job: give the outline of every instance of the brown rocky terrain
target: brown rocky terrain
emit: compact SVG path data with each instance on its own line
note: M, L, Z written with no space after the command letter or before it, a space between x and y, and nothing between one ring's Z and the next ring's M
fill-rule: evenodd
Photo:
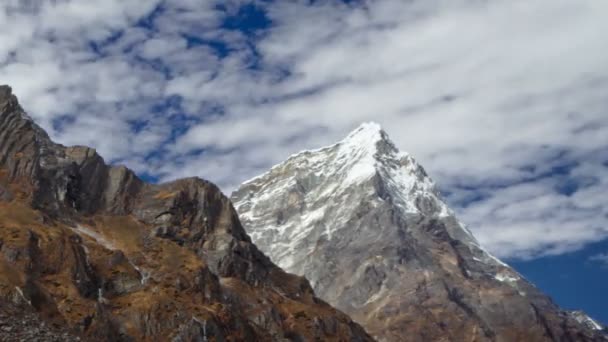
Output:
M12 301L0 300L0 341L16 341L39 342L52 342L81 341L81 338L73 334L64 327L51 326L41 319L35 310L30 307L13 303Z
M214 184L195 178L158 185L146 184L127 168L107 166L94 149L83 147L66 147L53 143L45 132L26 115L8 86L0 86L0 306L0 337L7 340L28 339L25 330L37 332L37 338L45 340L140 341L369 341L370 337L348 317L317 298L306 279L286 273L272 263L252 242L242 227L231 203Z

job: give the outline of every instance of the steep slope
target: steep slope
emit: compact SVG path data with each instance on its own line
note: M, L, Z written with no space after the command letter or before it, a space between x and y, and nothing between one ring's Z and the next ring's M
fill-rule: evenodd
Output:
M575 320L507 265L486 252L442 200L433 182L411 156L400 152L376 123L364 124L339 143L322 149L296 154L264 174L245 183L231 197L244 225L255 243L279 265L290 272L307 276L319 296L349 314L381 341L580 341L604 340L599 333Z
M146 184L125 167L109 167L94 150L86 147L66 147L53 143L45 132L26 115L8 86L0 86L0 303L6 303L25 315L23 320L49 334L49 340L62 335L65 340L120 341L270 341L297 340L370 341L370 337L346 316L315 297L306 279L288 274L277 267L253 245L241 225L233 206L215 185L200 179L186 179L159 185ZM10 341L22 338L23 329L9 315L0 315L3 337Z
M604 333L608 333L607 328L603 326L599 323L590 317L584 312L579 310L575 310L577 311L572 311L568 314L580 323L588 327L588 328L593 330L604 331Z

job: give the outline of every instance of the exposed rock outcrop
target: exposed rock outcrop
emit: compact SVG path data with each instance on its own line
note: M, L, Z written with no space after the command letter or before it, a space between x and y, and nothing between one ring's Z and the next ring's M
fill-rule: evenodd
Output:
M241 225L232 204L215 185L200 179L192 178L159 185L147 184L126 168L107 165L94 149L79 146L67 147L53 143L47 134L26 115L8 86L0 86L0 299L31 311L42 323L55 325L71 336L94 341L172 340L177 341L279 341L288 340L369 341L370 337L345 315L316 298L307 280L284 272L276 266L253 244Z

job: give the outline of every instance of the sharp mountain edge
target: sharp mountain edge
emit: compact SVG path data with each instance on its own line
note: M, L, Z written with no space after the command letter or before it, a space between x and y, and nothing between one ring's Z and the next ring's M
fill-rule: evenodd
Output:
M231 197L246 229L256 245L285 270L308 278L319 296L350 315L380 341L606 341L602 328L582 313L570 313L561 309L513 269L483 249L468 229L458 219L442 199L434 183L423 169L410 155L399 152L379 125L366 122L339 143L313 151L306 151L292 156L266 173L244 183Z
M288 274L273 264L253 243L242 227L231 203L214 184L197 178L185 179L161 185L146 184L127 168L108 166L93 149L81 146L67 147L52 142L46 133L27 116L8 86L0 86L0 340L57 341L304 341L372 341L371 337L347 316L315 297L311 287L305 278Z

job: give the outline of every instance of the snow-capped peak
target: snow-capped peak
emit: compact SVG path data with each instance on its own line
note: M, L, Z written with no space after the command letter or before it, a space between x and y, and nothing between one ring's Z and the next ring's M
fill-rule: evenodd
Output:
M383 133L379 125L375 124L364 124L347 136L348 137L339 143L336 155L333 161L344 178L343 183L346 187L355 183L366 180L374 176L377 172L377 159L378 145L383 139Z
M233 195L235 205L244 223L264 220L268 212L268 208L278 206L277 202L293 201L306 210L306 214L295 216L272 237L280 240L286 245L274 244L272 253L284 258L294 246L313 232L318 222L327 222L329 216L337 216L326 227L324 235L331 238L339 227L345 227L341 220L347 218L363 202L370 201L377 204L385 201L406 216L456 220L454 213L442 199L435 184L422 167L408 154L399 151L378 123L370 122L362 124L340 141L330 146L295 154L265 173L244 183ZM464 224L459 222L446 228L450 236L467 244L479 251L479 260L502 267L508 267L483 249ZM331 203L344 203L339 210L345 215L329 214ZM258 230L249 232L257 242L268 232ZM287 258L278 263L283 267L291 267L291 261Z
M405 155L397 156L398 151L387 135L382 129L380 125L374 122L369 122L362 124L348 135L345 139L336 144L338 148L336 157L333 162L337 165L344 165L340 169L344 176L343 185L349 186L355 183L369 179L377 174L379 166L383 163L382 154L387 154L394 158L406 157Z
M474 313L473 317L483 317L487 311L500 317L505 315L504 310L495 311L494 305L484 306L488 298L492 298L488 303L514 303L514 307L530 307L531 300L539 307L553 308L552 303L543 297L514 270L484 250L464 224L460 222L441 197L434 183L420 165L409 154L401 153L377 123L364 123L342 140L330 146L295 154L263 175L245 183L231 197L244 226L257 246L288 272L306 276L317 293L324 299L347 312L358 315L362 312L398 312L399 308L421 308L420 312L408 313L407 320L411 321L438 307L437 303L447 303L443 307L450 312L453 303L463 300ZM369 319L376 324L385 324L373 313ZM534 319L534 313L525 310L521 312ZM497 326L499 331L506 320L501 318ZM485 317L480 329L486 329ZM449 312L446 317L457 315Z
M438 198L438 192L433 181L429 178L424 170L410 155L399 151L379 124L374 122L366 122L357 127L342 140L332 145L315 150L303 151L293 155L284 162L273 167L269 172L247 181L242 185L258 185L273 193L285 190L296 183L303 184L310 183L312 177L317 188L324 189L322 196L329 195L336 196L354 186L367 183L375 177L380 177L386 185L386 190L394 192L391 197L400 202L399 205L407 212L419 212L415 204L417 197L425 197L438 204L432 208L437 214L444 215L448 214L448 208ZM277 184L278 179L283 180Z
M400 154L401 158L409 155L406 153L400 153L387 134L377 122L367 122L362 124L352 131L342 140L336 144L328 147L339 146L343 154L348 155L356 155L361 156L365 155L370 156L375 156L378 161L378 154Z
M357 144L370 145L384 138L385 134L380 124L373 122L364 122L351 132L347 136L341 143L348 143Z

